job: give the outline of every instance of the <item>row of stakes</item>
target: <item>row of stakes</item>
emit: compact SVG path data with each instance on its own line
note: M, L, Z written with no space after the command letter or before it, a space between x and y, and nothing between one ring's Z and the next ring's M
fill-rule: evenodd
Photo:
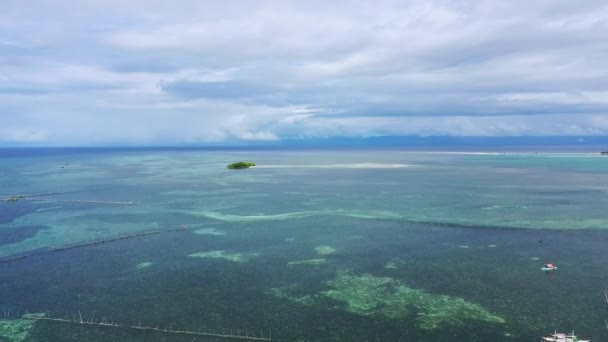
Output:
M137 324L127 325L104 318L100 320L94 319L84 319L80 311L78 311L78 316L72 315L72 319L66 318L57 318L27 314L21 316L18 312L16 315L11 315L10 310L3 312L5 318L18 317L23 319L38 320L90 325L108 327L126 328L174 334L193 335L235 339L261 341L272 341L272 331L265 337L262 330L259 336L246 330L239 330L227 332L202 331L190 330L177 330L169 328L157 326L142 326L140 321ZM608 304L608 287L603 292L605 304ZM608 320L604 320L607 330L608 328Z
M226 332L225 330L221 332L209 331L185 330L179 330L158 326L145 326L138 322L131 325L127 325L104 318L100 320L94 319L84 319L79 310L78 315L73 314L71 318L57 318L42 316L36 316L31 314L19 315L19 313L12 315L10 311L4 311L4 318L17 317L23 319L27 319L39 321L48 321L97 326L106 327L126 328L140 330L158 332L171 334L194 335L221 338L260 341L272 341L272 331L270 330L268 335L265 336L262 330L259 335L246 330L239 330Z
M604 299L606 304L608 305L608 288L605 288L604 291ZM608 320L604 320L604 321L606 328L607 330L608 328Z

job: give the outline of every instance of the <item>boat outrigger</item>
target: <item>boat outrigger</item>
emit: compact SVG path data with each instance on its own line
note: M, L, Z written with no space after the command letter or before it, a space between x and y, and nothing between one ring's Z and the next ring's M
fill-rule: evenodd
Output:
M586 340L578 339L578 337L572 332L571 334L559 333L555 332L555 333L549 336L541 338L541 342L590 342L590 340Z
M543 267L541 267L541 270L546 271L552 271L557 270L557 267L550 263L543 265Z

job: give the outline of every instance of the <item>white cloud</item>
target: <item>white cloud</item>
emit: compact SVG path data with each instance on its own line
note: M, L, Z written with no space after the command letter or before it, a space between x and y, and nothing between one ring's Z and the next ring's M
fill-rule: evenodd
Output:
M48 134L42 130L38 131L34 130L25 130L20 128L6 127L2 127L0 130L0 142L32 143L42 143L47 142L48 138Z
M115 0L78 2L39 0L30 3L8 0L0 17L0 124L3 141L43 141L73 144L119 142L130 143L231 141L236 140L275 140L287 137L357 136L414 134L431 135L590 135L607 133L608 97L608 20L608 4L602 1L512 1L508 2L448 1L384 1L372 3L357 1L242 1L236 2L135 0L126 2Z
M608 135L608 115L583 115L576 117L565 115L552 115L531 117L524 115L515 115L513 116L485 117L451 116L421 117L387 117L371 118L367 117L353 118L312 118L299 123L297 129L291 128L307 137L321 137L341 135L351 137L393 135L487 136L560 135ZM558 124L547 125L547 122L553 122ZM288 130L289 126L282 129Z

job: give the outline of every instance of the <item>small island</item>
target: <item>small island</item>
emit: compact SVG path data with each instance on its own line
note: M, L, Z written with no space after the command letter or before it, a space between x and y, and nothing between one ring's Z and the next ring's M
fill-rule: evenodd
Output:
M256 166L256 164L252 162L237 162L235 163L230 164L226 167L229 169L246 169L251 167Z
M608 155L608 151L603 151L602 150L601 155Z

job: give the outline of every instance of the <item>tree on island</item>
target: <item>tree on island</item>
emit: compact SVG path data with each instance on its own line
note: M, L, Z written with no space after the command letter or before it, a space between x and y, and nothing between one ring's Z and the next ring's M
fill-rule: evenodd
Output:
M229 169L246 169L255 166L256 164L252 162L238 162L230 164L226 167Z

